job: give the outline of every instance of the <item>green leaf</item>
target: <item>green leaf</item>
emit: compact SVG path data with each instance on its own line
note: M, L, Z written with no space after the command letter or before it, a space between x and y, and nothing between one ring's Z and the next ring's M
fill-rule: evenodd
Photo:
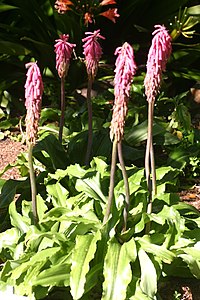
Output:
M14 43L7 41L0 41L0 52L1 54L16 55L28 55L31 51L27 49L21 45L16 43Z
M200 279L200 242L198 242L194 247L190 247L184 248L179 251L178 249L178 252L184 252L182 254L178 254L178 257L181 257L186 263L188 265L191 272L197 279Z
M154 265L151 260L147 254L144 250L140 248L138 254L140 264L141 268L141 280L140 285L143 292L151 298L153 299L155 295L157 292L157 276L156 271Z
M53 197L52 201L55 208L57 206L62 207L62 206L64 207L66 206L66 202L69 194L68 190L62 186L59 182L54 183L56 184L48 184L47 187L47 193Z
M64 263L57 265L53 265L49 268L41 272L33 282L33 285L50 286L61 286L61 287L65 286L69 286L69 281L70 277L69 272L70 274L70 264Z
M14 245L14 246L16 245L18 240L20 236L19 230L15 228L10 228L12 229L9 229L4 232L0 233L0 252L1 252L3 248L10 248L10 246Z
M102 192L100 180L100 175L101 174L97 173L90 178L78 179L76 183L76 187L77 191L82 192L82 191L86 193L87 195L93 199L98 200L101 202L104 201L102 202L106 203L107 199Z
M12 225L17 228L23 233L26 233L29 229L30 223L30 219L24 217L20 214L17 212L15 202L12 202L9 207L9 211L11 222Z
M48 208L45 203L44 199L39 195L37 195L37 208L39 220L40 222L43 218L45 213L48 209Z
M139 243L140 244L142 249L146 252L151 253L155 255L164 262L169 264L174 260L175 256L175 254L171 251L167 250L164 246L160 246L155 244L153 244L146 236L142 238L136 238L136 239Z
M23 180L11 180L12 179L3 182L4 184L2 187L0 197L0 208L8 207L11 201L13 201L14 197L17 192L17 189L19 189L23 187L24 189L28 187L29 185L27 181Z
M51 169L54 171L57 169L65 169L68 163L67 155L62 145L54 135L50 134L49 134L36 145L33 150L33 156L35 157L42 163L47 167ZM45 151L48 155L48 157L43 154L42 151Z
M197 5L187 8L187 13L190 15L195 15L200 16L200 5Z
M103 291L102 300L122 300L126 299L127 288L132 278L132 272L130 262L135 260L137 254L134 240L133 239L126 243L122 245L115 239L109 241L107 252L105 259L104 268L103 274L105 279L103 285Z
M59 251L60 251L60 247L54 247L46 249L45 249L38 252L33 255L30 253L26 255L24 255L24 258L27 260L24 262L22 257L22 261L16 261L16 263L19 263L19 266L15 268L12 272L11 279L15 280L20 277L22 273L27 271L29 268L33 266L39 262L46 262L49 257L54 256L52 255Z
M17 9L19 8L14 6L3 4L1 2L0 8L0 12L8 11L9 10Z
M84 292L84 288L86 280L86 276L89 270L89 264L94 257L94 255L96 251L96 245L98 240L100 240L101 236L100 232L98 232L94 235L90 234L76 237L76 242L75 247L72 254L72 261L70 277L70 281L71 293L73 297L74 300L79 299L81 298Z

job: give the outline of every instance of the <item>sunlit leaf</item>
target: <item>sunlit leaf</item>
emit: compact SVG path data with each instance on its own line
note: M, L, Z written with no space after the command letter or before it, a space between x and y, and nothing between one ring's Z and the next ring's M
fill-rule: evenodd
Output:
M127 287L130 282L132 278L132 273L130 263L132 261L134 261L137 255L136 250L135 243L133 239L128 242L121 245L117 240L113 239L108 244L108 248L107 253L105 258L104 269L103 273L104 275L103 291L102 300L117 300L115 299L121 300L126 299L126 295Z
M94 258L94 255L96 251L96 246L97 242L101 237L101 236L100 232L98 232L94 235L89 234L82 236L77 236L76 240L76 244L72 254L72 261L70 277L70 281L71 293L73 297L74 300L79 299L81 298L84 292L84 287L86 280L86 274L88 273L89 269L89 265L90 261Z

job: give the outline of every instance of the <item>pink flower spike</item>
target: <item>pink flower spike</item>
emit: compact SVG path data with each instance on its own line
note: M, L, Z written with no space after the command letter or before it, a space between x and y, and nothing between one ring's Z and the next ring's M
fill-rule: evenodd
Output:
M146 76L144 81L145 91L146 96L148 102L152 102L156 100L155 99L159 91L161 85L162 77L162 72L164 72L166 68L166 64L171 54L172 49L171 40L172 42L171 37L165 27L160 25L155 25L155 31L151 34L155 37L153 37L151 46L148 54L147 67L147 71Z
M68 34L67 34L60 35L60 39L55 40L55 42L56 42L54 46L56 55L56 68L58 72L59 77L61 78L66 76L68 71L71 57L73 50L76 45L68 42L69 36Z
M36 143L38 128L38 124L40 116L42 98L43 90L44 90L43 83L39 67L38 67L36 62L31 62L25 65L28 70L26 75L27 77L25 85L25 104L27 111L26 120L26 138L27 144L31 143L31 144L35 145Z
M132 47L126 42L121 46L123 47L118 47L115 51L115 55L118 55L115 63L116 69L115 67L114 90L115 100L113 110L110 132L110 137L112 141L115 138L118 142L123 138L124 132L125 117L126 117L128 110L127 104L130 96L130 92L131 84L137 68L134 58L134 52Z
M97 30L92 33L93 32L87 32L84 34L89 35L81 40L84 42L83 47L84 50L83 53L85 56L85 60L88 76L89 78L93 80L97 74L98 66L99 61L102 55L102 49L98 41L99 37L101 39L106 39L101 35L100 34L100 30Z

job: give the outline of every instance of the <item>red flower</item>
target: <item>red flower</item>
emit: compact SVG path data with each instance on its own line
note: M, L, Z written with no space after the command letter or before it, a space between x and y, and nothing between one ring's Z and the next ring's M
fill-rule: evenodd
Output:
M99 14L107 18L113 22L114 23L116 23L116 18L120 16L117 12L117 8L111 8L106 11Z
M103 6L106 5L110 5L114 4L115 6L116 2L115 0L103 0L99 5Z
M84 14L84 25L87 26L88 26L88 23L92 23L93 21L93 15L91 13L87 12Z
M55 3L55 7L58 11L58 13L63 14L67 11L70 10L71 10L70 6L75 4L72 4L74 3L69 0L57 0Z

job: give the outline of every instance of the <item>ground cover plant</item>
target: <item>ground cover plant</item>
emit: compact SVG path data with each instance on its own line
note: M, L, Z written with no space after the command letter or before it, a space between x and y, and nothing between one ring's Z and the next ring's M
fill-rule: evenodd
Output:
M0 279L0 290L12 286L15 294L27 296L31 299L98 299L106 300L119 299L161 299L160 285L172 276L200 279L200 214L194 207L180 202L177 193L180 184L198 179L200 170L199 161L200 149L199 145L200 137L199 130L192 122L191 116L195 113L189 105L191 94L181 86L192 84L200 79L195 67L199 52L199 45L194 41L199 19L199 5L184 9L179 7L188 1L177 2L175 7L163 12L163 22L169 20L169 26L151 24L151 31L139 24L136 42L120 40L111 57L102 55L108 44L104 22L114 25L130 22L128 14L141 8L137 1L128 4L112 0L86 1L81 6L79 1L47 1L42 4L38 1L32 0L33 14L21 1L13 0L6 4L2 1L1 13L5 14L1 26L4 30L4 40L0 45L2 49L1 64L11 66L18 64L18 70L25 72L24 63L27 67L27 78L25 86L26 118L22 120L22 129L26 127L26 142L29 147L28 152L20 155L16 163L22 176L19 180L1 180L0 210L1 216L0 251L1 264ZM14 103L13 88L22 84L25 74L8 83L7 71L1 84L3 93L0 125L3 134L6 129L16 125L16 119L7 112L17 105L8 102L10 96ZM139 38L146 30L149 36L146 45L140 44ZM12 46L15 55L8 50L11 45L6 30L15 36ZM139 52L146 52L145 60L140 64L141 58ZM23 31L24 36L20 44L15 43ZM47 57L43 49L50 49ZM11 20L20 27L12 26ZM23 23L22 19L26 21L27 29ZM35 26L31 33L27 30ZM5 94L5 87L10 91ZM125 29L124 37L128 37Z

